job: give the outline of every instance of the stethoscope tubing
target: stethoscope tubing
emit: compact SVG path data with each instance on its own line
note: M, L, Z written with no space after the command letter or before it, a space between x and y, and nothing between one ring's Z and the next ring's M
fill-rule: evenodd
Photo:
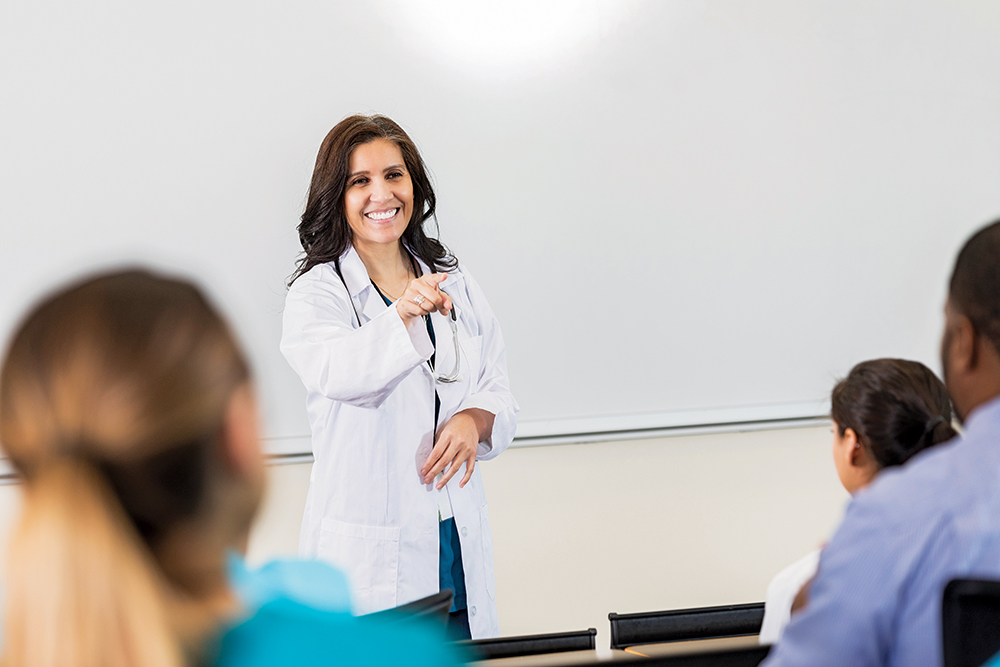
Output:
M455 363L451 373L446 375L436 373L432 368L432 375L437 382L448 384L461 381L460 370L460 358L461 354L457 326L457 316L453 298L452 298L452 307L449 313L450 315L449 322L453 337L455 357ZM448 294L438 287L439 291Z

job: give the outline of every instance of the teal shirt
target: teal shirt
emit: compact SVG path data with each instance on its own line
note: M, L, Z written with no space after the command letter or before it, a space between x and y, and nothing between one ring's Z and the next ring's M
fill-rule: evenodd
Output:
M355 617L343 612L330 612L314 609L287 598L280 598L264 604L253 616L226 632L220 643L216 667L253 667L337 665L350 665L354 667L382 666L443 667L462 664L462 656L456 646L447 642L441 628L419 618L389 620L379 617Z
M249 570L240 556L232 551L228 557L228 571L230 584L245 608L255 610L278 598L287 598L321 610L350 613L352 608L348 583L343 573L328 564L318 561L291 559L277 559L255 570Z
M457 647L446 640L443 627L427 619L407 617L351 616L349 591L343 574L328 565L313 561L282 560L271 563L256 571L249 570L238 556L232 555L229 562L231 584L248 611L245 618L225 631L219 640L214 665L218 667L271 667L275 665L306 666L329 664L360 666L407 665L415 667L461 665L465 657Z

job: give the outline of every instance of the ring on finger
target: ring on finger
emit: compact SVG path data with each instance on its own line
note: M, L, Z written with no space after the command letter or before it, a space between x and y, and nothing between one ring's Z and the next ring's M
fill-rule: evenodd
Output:
M412 302L418 306L422 304L426 299L423 295L416 295L418 296L412 298Z

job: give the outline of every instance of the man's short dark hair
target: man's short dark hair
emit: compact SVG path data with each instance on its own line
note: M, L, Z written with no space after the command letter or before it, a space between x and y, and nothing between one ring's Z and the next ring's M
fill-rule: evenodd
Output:
M958 255L949 285L949 297L951 305L955 310L969 318L977 333L986 337L1000 355L1000 219L976 232L966 243Z

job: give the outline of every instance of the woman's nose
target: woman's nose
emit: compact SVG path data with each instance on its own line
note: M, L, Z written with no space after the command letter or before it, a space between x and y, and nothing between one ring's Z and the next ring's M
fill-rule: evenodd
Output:
M390 200L393 196L389 187L385 182L378 182L373 185L370 197L373 202L378 203L383 203Z

